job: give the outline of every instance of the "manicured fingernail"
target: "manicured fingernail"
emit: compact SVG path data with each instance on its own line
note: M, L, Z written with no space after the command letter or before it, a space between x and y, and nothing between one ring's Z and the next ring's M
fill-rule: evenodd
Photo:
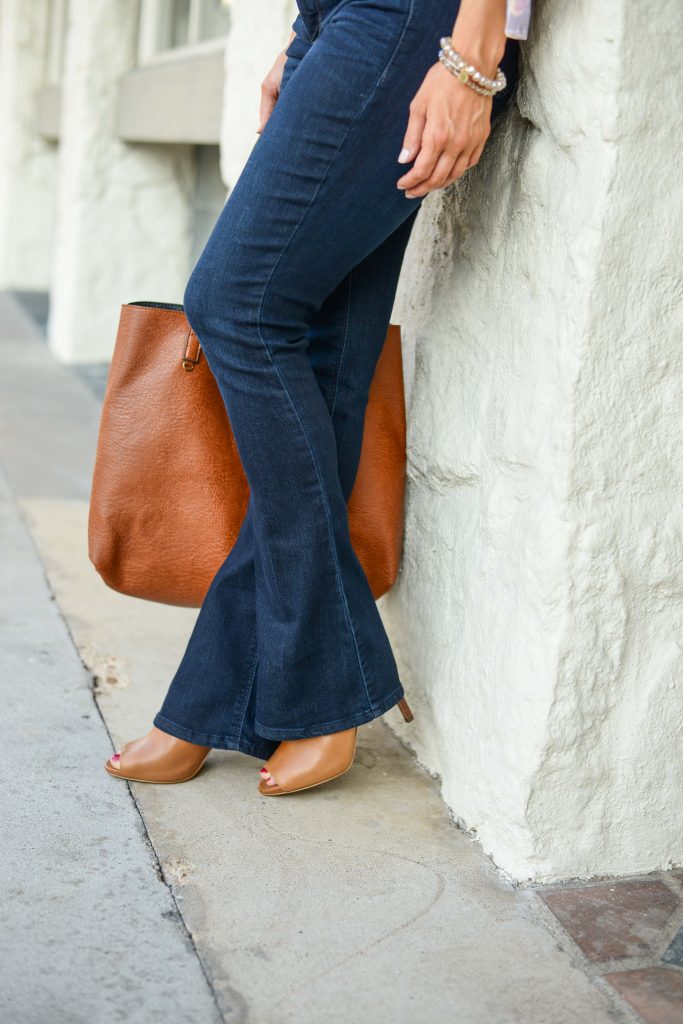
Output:
M406 191L405 193L405 197L410 199L415 198L414 194L412 192Z
M398 163L404 163L408 162L410 154L410 150L406 148L403 148L400 153L398 157Z
M407 187L407 186L399 184L397 184L397 188L401 190L405 190Z

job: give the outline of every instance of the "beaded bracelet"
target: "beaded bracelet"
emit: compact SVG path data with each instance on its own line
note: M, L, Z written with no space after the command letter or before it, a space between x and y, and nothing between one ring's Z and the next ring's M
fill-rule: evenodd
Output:
M488 78L471 65L467 63L453 47L449 37L441 37L440 42L439 59L446 68L457 77L459 81L480 94L490 97L503 90L506 86L506 78L502 69L498 67L495 79Z

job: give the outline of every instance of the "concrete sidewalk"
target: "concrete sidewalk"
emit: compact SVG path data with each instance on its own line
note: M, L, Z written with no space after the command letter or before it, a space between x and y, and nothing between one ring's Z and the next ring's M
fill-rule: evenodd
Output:
M342 780L286 800L268 800L256 794L259 761L232 752L214 752L196 780L176 787L128 786L104 774L101 764L112 749L98 707L116 745L147 730L188 638L195 613L136 601L108 591L88 562L86 546L87 497L99 412L98 400L78 375L53 363L37 333L5 296L1 302L0 444L8 485L3 492L3 737L5 840L10 856L7 947L0 961L0 1000L9 998L7 1018L15 1022L105 1021L242 1022L253 1024L354 1024L366 1020L376 1024L597 1024L635 1020L600 982L591 981L532 890L513 888L451 820L431 780L380 720L361 729L355 766ZM30 529L59 609L88 672L75 653L17 510L17 501ZM95 676L97 706L88 685Z
M160 879L157 861L136 807L123 787L111 787L101 771L102 756L111 748L107 731L92 698L90 678L78 656L46 581L43 570L5 476L0 468L0 696L3 712L0 722L0 798L3 926L0 935L0 1018L8 1024L89 1024L102 1020L127 1022L220 1020L213 995L169 887ZM4 418L9 406L3 402L2 448L25 448Z

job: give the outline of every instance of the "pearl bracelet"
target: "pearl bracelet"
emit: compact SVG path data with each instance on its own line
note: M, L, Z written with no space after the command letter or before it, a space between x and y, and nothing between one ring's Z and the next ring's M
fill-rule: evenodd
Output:
M449 37L441 37L440 42L439 59L449 71L457 77L459 81L481 95L492 96L506 88L506 78L502 69L498 67L495 79L488 78L471 65L467 63L453 47Z

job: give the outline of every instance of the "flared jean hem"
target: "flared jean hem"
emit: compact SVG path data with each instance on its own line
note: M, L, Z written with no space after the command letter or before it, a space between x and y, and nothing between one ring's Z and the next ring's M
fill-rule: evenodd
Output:
M276 744L266 742L263 746L253 744L242 738L201 733L196 730L188 728L168 719L160 714L156 714L153 723L155 727L177 738L203 746L208 746L214 749L235 750L262 759L267 759L274 751Z
M192 743L217 749L234 750L259 758L267 758L271 756L278 742L286 740L300 739L329 734L362 725L377 718L396 705L404 695L404 688L400 686L380 704L345 718L300 728L284 729L271 728L255 723L256 728L266 741L263 746L252 743L241 737L215 735L202 733L170 720L161 714L157 714L153 722L154 726L164 732Z
M307 738L340 731L364 724L380 716L396 704L404 695L404 688L400 686L379 704L350 716L316 725L290 729L270 728L255 721L254 725L257 732L266 738L280 741Z

